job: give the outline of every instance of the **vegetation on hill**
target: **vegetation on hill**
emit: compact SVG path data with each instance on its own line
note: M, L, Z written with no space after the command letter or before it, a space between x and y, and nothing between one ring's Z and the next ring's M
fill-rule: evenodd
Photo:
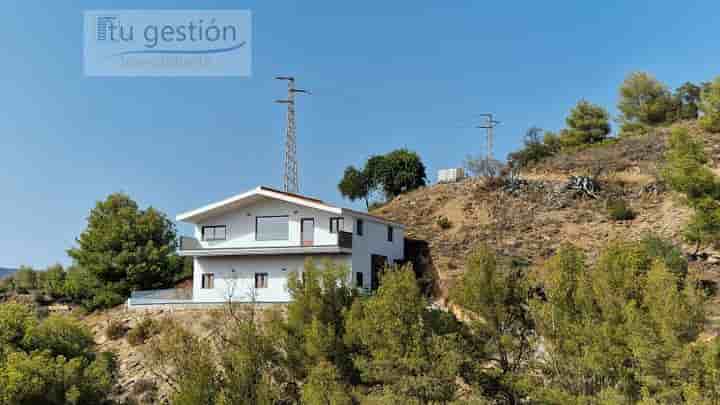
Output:
M65 301L79 304L89 311L100 308L109 308L122 303L132 290L157 288L169 286L183 274L187 272L187 264L176 255L176 235L173 223L162 213L151 207L145 210L140 209L135 201L125 194L116 193L97 203L89 215L87 228L78 238L78 247L70 249L68 253L75 263L67 269L59 264L49 266L45 271L37 271L23 265L12 277L0 280L0 292L11 292L19 294L33 294L37 302Z
M370 159L362 169L349 167L338 187L346 198L370 200L373 193L382 193L389 201L374 213L405 223L410 237L425 241L413 264L384 270L378 292L366 297L348 284L347 269L333 264L307 264L302 276L292 275L287 285L293 300L283 309L234 304L184 324L175 313L163 320L102 318L92 330L105 347L125 347L134 357L115 363L112 357L97 353L88 331L70 318L38 319L29 308L15 304L0 305L0 404L47 403L103 403L119 375L146 403L201 404L709 404L720 403L717 273L720 243L720 181L715 174L720 148L715 122L720 122L720 81L698 86L688 83L672 91L648 74L634 73L625 80L620 89L620 136L612 137L608 111L582 100L568 114L565 128L556 133L530 128L523 149L510 157L514 172L491 177L425 187L425 168L417 155L404 149ZM143 211L125 195L113 195L93 209L77 247L70 252L76 263L67 270L58 265L39 273L25 267L3 286L7 290L81 302L89 309L114 305L132 289L165 286L181 273L182 264L173 253L176 233L165 216L151 208ZM136 377L139 367L149 372Z
M6 303L0 306L0 404L46 404L53 405L76 404L110 404L109 398L116 379L116 368L115 357L110 353L95 353L93 340L89 330L76 320L66 317L52 316L40 321L33 307L21 304Z
M426 184L426 176L425 167L417 153L404 149L398 149L383 155L370 156L362 170L351 166L347 167L338 185L338 189L343 196L353 201L360 199L365 201L369 208L371 196L381 191L386 199L391 199L402 193L416 189Z

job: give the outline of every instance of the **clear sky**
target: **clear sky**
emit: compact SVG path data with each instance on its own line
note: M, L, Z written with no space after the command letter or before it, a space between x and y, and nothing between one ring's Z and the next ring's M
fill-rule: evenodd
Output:
M481 112L493 111L503 123L497 130L496 156L503 157L520 145L525 128L535 125L552 130L562 128L567 110L582 97L602 105L616 115L617 89L626 73L645 69L673 88L685 81L706 81L720 73L720 44L717 23L720 6L717 2L637 1L493 1L169 1L65 1L7 0L0 32L3 38L0 89L0 266L30 265L40 267L56 262L70 263L65 252L85 226L85 218L95 202L116 191L126 191L144 207L151 205L172 216L262 184L281 187L284 107L272 101L285 95L285 84L272 79L277 74L297 75L299 85L315 92L298 103L298 127L301 192L336 203L343 202L335 186L347 164L362 164L367 156L405 146L421 154L433 182L438 168L459 166L466 154L480 152L480 131L472 128ZM253 77L246 78L102 78L82 76L82 19L84 9L129 9L239 8L253 11ZM187 226L179 226L180 233L190 232Z

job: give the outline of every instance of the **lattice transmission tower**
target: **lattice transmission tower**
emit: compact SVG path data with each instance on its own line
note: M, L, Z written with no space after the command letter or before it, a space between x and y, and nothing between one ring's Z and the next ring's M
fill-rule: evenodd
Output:
M287 119L286 130L285 147L283 159L283 177L284 191L295 193L299 193L297 146L296 126L295 115L295 94L300 93L310 94L308 90L297 89L295 86L295 78L290 76L279 76L274 79L280 80L284 80L288 82L288 94L287 99L277 100L276 103L287 104Z

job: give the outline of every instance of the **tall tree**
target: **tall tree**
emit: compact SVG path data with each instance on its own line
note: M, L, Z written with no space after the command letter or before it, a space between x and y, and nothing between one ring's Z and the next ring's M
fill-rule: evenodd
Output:
M132 288L145 289L161 287L172 281L174 274L179 270L180 261L175 254L176 244L176 234L174 225L164 214L151 207L145 210L139 209L137 203L125 194L117 193L109 195L106 200L98 202L89 215L87 227L77 240L78 246L69 250L68 254L81 266L115 291L126 295Z
M664 179L672 189L685 195L689 205L694 211L693 215L684 232L686 241L695 245L695 254L704 246L720 244L720 182L707 165L708 161L702 141L692 138L687 130L682 128L676 128L671 132L665 157L666 162L662 172Z
M577 104L570 112L569 116L565 119L568 127L561 136L562 142L564 146L573 146L596 143L604 140L610 132L609 114L605 109L600 106L591 103L585 100L581 100Z
M431 314L415 280L415 275L410 267L385 272L378 293L366 301L356 300L347 316L346 326L347 330L346 341L355 351L354 363L359 370L364 384L390 391L398 403L447 403L454 399L458 386L456 380L461 357L458 350L456 335L445 328L434 330L429 326L436 323L430 321Z
M402 193L416 189L425 185L427 181L425 167L417 153L404 149L398 149L387 154L371 156L361 171L352 166L347 167L341 180L338 184L338 188L342 195L353 201L357 199L364 199L369 207L369 196L377 189L381 189L387 199L391 199Z
M634 403L647 394L659 398L669 398L668 403L677 403L677 391L682 388L682 379L672 369L683 349L695 341L704 324L703 297L697 286L697 280L682 280L667 266L667 252L660 254L646 243L618 241L608 246L591 268L585 262L584 255L576 248L565 246L536 273L543 288L545 298L531 303L538 333L543 337L544 349L540 364L544 384L537 386L534 395L538 401L573 403L584 403L594 398L611 396L624 403Z
M674 120L692 120L698 118L699 106L702 88L690 82L686 82L681 86L676 89L673 95L673 99L675 111L674 110L675 115Z
M618 104L618 109L622 112L621 120L624 125L623 132L628 128L646 125L657 125L665 123L671 118L673 107L672 97L667 87L652 76L644 72L634 72L627 76L620 88L620 100Z
M425 186L426 182L426 172L425 167L417 153L404 149L398 149L385 155L380 170L380 175L376 177L378 183L381 184L387 198L391 199L403 193Z
M451 292L453 302L458 305L466 316L476 348L470 352L472 367L465 373L466 381L480 386L481 390L509 404L520 403L525 394L522 388L522 375L529 368L531 357L536 347L533 323L528 307L529 287L523 269L499 264L495 254L486 246L481 246L468 258L465 273ZM486 367L490 363L494 367Z
M359 170L352 166L348 166L345 170L342 178L338 186L341 195L347 198L351 201L355 201L359 199L365 200L366 208L369 208L369 196L371 192L370 184L370 180L364 171Z

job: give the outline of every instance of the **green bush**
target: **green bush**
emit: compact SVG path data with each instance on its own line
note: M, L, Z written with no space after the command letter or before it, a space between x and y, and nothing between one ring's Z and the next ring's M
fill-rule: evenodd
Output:
M707 85L700 95L700 108L704 113L699 122L700 126L707 131L712 132L720 132L720 77L716 77L714 81Z
M33 328L38 324L34 307L27 305L15 303L5 303L0 305L0 348L7 345L14 346L18 346L25 336L28 330Z
M116 340L124 336L126 332L126 326L121 322L116 320L112 320L109 324L105 331L105 335L108 340Z
M89 311L93 311L99 309L105 309L114 307L121 304L125 302L125 298L121 295L110 290L106 289L101 289L96 291L95 296L88 300L83 301L83 306Z
M673 111L675 106L670 92L667 87L652 76L644 72L634 72L627 76L620 88L620 99L618 104L618 108L622 114L620 118L621 122L641 123L652 126L666 123L672 119Z
M15 287L17 292L20 293L25 294L37 288L37 275L35 271L31 268L26 266L21 266L19 270L13 275L15 282Z
M612 220L630 220L634 219L636 215L634 211L630 208L626 201L622 199L612 199L607 202L607 206L608 214Z
M451 228L453 224L452 223L446 216L442 216L438 217L436 222L437 224L440 228L445 230Z
M35 327L29 329L23 340L22 345L29 350L47 350L56 356L61 355L68 359L87 355L89 349L93 347L94 343L93 337L88 329L78 321L72 318L66 316L52 315Z
M52 316L40 322L33 306L12 303L0 304L0 404L43 404L54 405L77 404L106 404L115 382L117 365L113 354L93 352L93 340L89 330L76 320L68 317Z
M159 332L159 328L157 322L149 318L145 318L133 328L128 332L127 337L128 343L133 346L137 346L143 344L150 338L155 335Z

